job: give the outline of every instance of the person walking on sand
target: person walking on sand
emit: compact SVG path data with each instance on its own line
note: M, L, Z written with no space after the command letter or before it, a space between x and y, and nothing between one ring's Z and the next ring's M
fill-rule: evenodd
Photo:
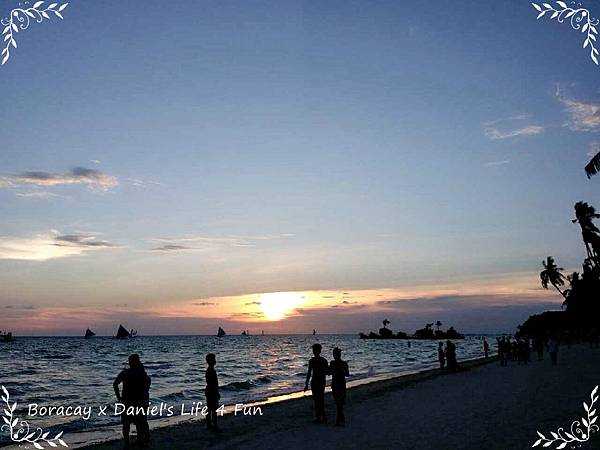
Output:
M553 366L556 366L558 362L558 344L555 338L551 337L548 342L548 352L550 355L551 361Z
M347 362L341 359L341 355L342 353L340 349L336 347L333 351L334 360L331 361L329 366L332 377L331 387L333 396L336 404L336 419L335 426L345 426L345 417L343 409L346 397L346 377L349 376L349 370Z
M314 355L309 361L309 365L306 380L304 391L308 390L309 382L310 384L313 398L315 417L315 423L326 423L325 406L325 400L324 400L326 381L326 376L329 371L329 365L326 359L321 356L322 346L317 343L312 346L312 350Z
M130 443L130 428L132 423L136 426L136 430L138 435L138 443L142 445L147 445L149 441L149 426L145 412L149 405L149 391L151 383L151 379L147 374L138 354L131 354L128 360L129 367L120 372L113 382L113 387L117 400L125 406L125 410L121 415L123 436L125 446L128 447ZM119 391L119 384L123 384L122 389L123 390Z
M443 346L443 342L439 342L438 351L438 359L440 367L442 370L445 368L446 358Z
M487 359L489 356L489 345L486 338L484 337L483 339L483 343L484 357Z
M206 354L206 362L208 366L205 373L206 386L205 389L206 404L208 411L206 421L207 428L216 431L220 431L217 425L217 414L218 404L220 397L218 379L215 368L216 362L216 356L212 353Z

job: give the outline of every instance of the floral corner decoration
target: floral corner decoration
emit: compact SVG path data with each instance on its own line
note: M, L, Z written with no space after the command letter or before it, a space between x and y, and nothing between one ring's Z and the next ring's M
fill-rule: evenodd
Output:
M575 8L569 7L564 1L556 1L556 7L549 3L544 3L540 4L534 3L530 3L538 13L537 19L548 16L551 20L555 19L560 23L564 23L566 19L570 19L566 22L571 24L572 29L580 31L586 35L582 45L584 49L589 47L590 53L590 57L595 64L599 66L598 56L600 51L596 48L598 31L596 27L600 24L598 19L592 16L589 10L578 6L582 6L578 2ZM575 7L575 2L570 3Z
M598 385L593 390L590 397L591 401L589 405L585 402L582 404L588 417L582 417L581 420L575 420L571 425L569 431L565 431L561 426L556 432L550 432L550 437L546 437L545 435L538 431L537 432L539 439L535 441L532 447L550 447L554 445L557 450L564 449L567 445L571 444L573 448L589 441L592 433L597 432L600 428L594 423L598 420L597 411L594 407L598 399Z
M12 9L8 17L3 18L0 22L4 28L2 32L3 42L4 47L1 54L2 60L0 65L4 65L9 60L11 53L11 47L17 49L17 42L15 36L18 32L28 29L32 19L39 23L45 19L49 19L53 16L63 19L62 12L70 3L52 3L44 8L44 1L38 1L30 7Z
M24 445L30 444L38 450L45 449L44 445L55 448L60 446L67 447L69 446L62 438L63 432L59 432L54 438L49 437L49 432L45 432L40 428L31 428L27 421L21 420L14 416L17 405L16 401L11 404L8 390L3 386L1 386L2 393L1 398L4 405L2 418L4 422L0 430L8 432L12 441L17 444Z

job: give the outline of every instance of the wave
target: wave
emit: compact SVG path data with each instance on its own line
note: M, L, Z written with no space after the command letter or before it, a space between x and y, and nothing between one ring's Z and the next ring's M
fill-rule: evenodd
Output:
M231 382L224 385L219 388L225 391L240 391L249 390L262 385L271 383L273 381L271 377L267 376L262 376L253 380L239 381Z

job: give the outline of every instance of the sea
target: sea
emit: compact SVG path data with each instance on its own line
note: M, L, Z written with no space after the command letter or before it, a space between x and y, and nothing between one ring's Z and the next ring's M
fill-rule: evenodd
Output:
M117 340L110 337L95 337L89 340L78 337L19 337L13 342L0 344L0 383L9 393L11 403L18 402L14 415L48 431L61 431L73 442L99 441L108 436L114 437L121 419L113 414L100 415L96 413L101 405L111 405L108 411L112 411L115 400L112 383L117 374L125 367L129 354L138 353L152 381L150 393L151 404L171 405L179 411L181 404L190 406L195 402L204 402L204 385L205 355L210 352L216 354L222 404L228 405L267 401L302 391L312 344L319 341L323 347L323 356L332 360L332 348L337 347L343 350L342 358L348 362L353 383L417 372L437 366L438 341L376 340L362 340L353 335L252 335L248 336L140 336L127 340ZM49 406L90 406L94 412L89 419L51 415L46 417L28 417L29 404ZM465 339L456 341L458 361L483 357L483 335L467 335ZM176 414L172 417L158 416L149 418L153 427L166 425L185 418ZM0 447L10 443L7 433L0 433ZM487 335L489 343L495 353L495 336ZM191 420L199 417L186 417Z

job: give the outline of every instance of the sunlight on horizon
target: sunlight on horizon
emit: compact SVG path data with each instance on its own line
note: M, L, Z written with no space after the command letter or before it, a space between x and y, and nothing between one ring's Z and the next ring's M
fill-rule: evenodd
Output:
M265 320L272 321L278 321L283 319L293 312L294 309L305 303L306 299L305 295L303 293L295 292L276 292L274 293L269 293L261 294L260 299L260 306L264 315Z

